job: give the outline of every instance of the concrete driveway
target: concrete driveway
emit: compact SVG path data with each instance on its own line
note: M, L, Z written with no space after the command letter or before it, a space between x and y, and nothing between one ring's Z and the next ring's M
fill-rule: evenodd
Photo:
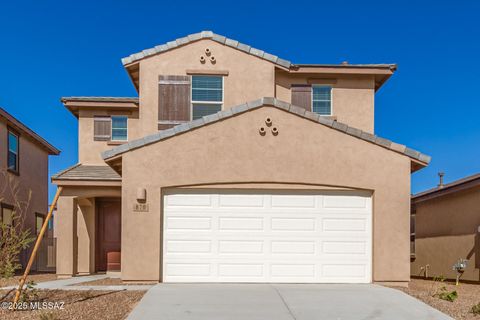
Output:
M400 291L376 285L299 284L158 284L149 290L127 319L132 320L148 319L175 320L195 319L202 320L311 320L324 319L332 320L401 319L453 319Z

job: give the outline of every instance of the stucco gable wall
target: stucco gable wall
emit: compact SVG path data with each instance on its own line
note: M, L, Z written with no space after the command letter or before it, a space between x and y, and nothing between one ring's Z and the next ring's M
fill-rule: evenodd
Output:
M151 134L157 131L158 111L158 81L159 75L186 75L187 70L204 70L208 73L210 71L228 71L229 75L224 77L224 107L229 107L240 104L266 96L274 96L274 64L267 61L208 39L204 39L145 59L140 62L140 87L139 91L140 101L140 118L143 135ZM216 63L212 64L205 53L206 48L210 48L211 54L216 59ZM208 59L203 65L200 60L201 55Z
M122 168L122 277L126 280L132 279L159 280L161 275L160 265L161 247L161 188L191 184L234 183L284 183L285 188L296 188L288 183L339 186L372 190L374 194L374 251L373 276L375 281L409 281L409 230L410 162L409 158L275 108L263 107L186 133L124 154ZM146 188L149 207L149 213L132 212L138 187ZM279 134L274 136L264 122L267 117L271 117L274 126L279 129ZM261 136L258 130L262 126L267 129L266 136Z

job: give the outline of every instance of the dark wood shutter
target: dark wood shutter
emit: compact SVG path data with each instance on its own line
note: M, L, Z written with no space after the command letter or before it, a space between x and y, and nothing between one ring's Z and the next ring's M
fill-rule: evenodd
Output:
M159 130L166 129L181 123L188 122L191 118L190 111L191 107L190 102L190 93L191 89L190 78L189 76L172 75L160 75L159 80L158 127Z
M294 105L304 108L308 111L312 111L311 103L312 105L312 89L311 85L292 85L291 88L291 103Z
M109 141L111 138L111 119L110 117L100 116L95 116L94 119L94 140L97 141Z

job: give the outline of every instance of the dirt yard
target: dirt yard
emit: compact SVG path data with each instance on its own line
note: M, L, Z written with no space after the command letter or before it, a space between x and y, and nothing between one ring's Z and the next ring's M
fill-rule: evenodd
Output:
M142 297L146 291L73 291L51 290L38 290L38 297L34 301L57 303L57 310L50 310L18 311L14 312L0 308L0 319L5 320L15 319L64 320L70 319L77 320L85 319L86 320L94 319L110 320L125 319ZM8 292L4 290L0 292L0 303L11 301L13 291L5 296ZM63 309L58 309L63 304Z
M450 282L436 282L428 280L412 279L408 288L397 287L395 288L404 292L449 315L455 319L462 320L480 320L480 315L476 316L470 312L473 305L480 303L480 284L468 284L462 283L458 286ZM458 298L453 302L442 300L434 296L444 285L448 291L452 291L456 290L458 294Z
M36 283L44 282L49 281L55 280L57 279L56 274L52 273L31 273L27 278L27 282L32 281ZM6 279L0 278L0 287L5 287L9 286L18 285L19 280L21 277L21 275L17 275L13 277L8 279Z

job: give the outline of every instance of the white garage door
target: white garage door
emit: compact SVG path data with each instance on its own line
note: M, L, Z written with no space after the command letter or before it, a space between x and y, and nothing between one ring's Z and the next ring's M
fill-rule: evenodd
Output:
M372 220L371 197L369 193L355 192L337 192L307 193L268 191L263 192L221 191L208 191L188 190L165 195L164 200L163 267L163 282L228 282L365 283L371 282L372 240Z

